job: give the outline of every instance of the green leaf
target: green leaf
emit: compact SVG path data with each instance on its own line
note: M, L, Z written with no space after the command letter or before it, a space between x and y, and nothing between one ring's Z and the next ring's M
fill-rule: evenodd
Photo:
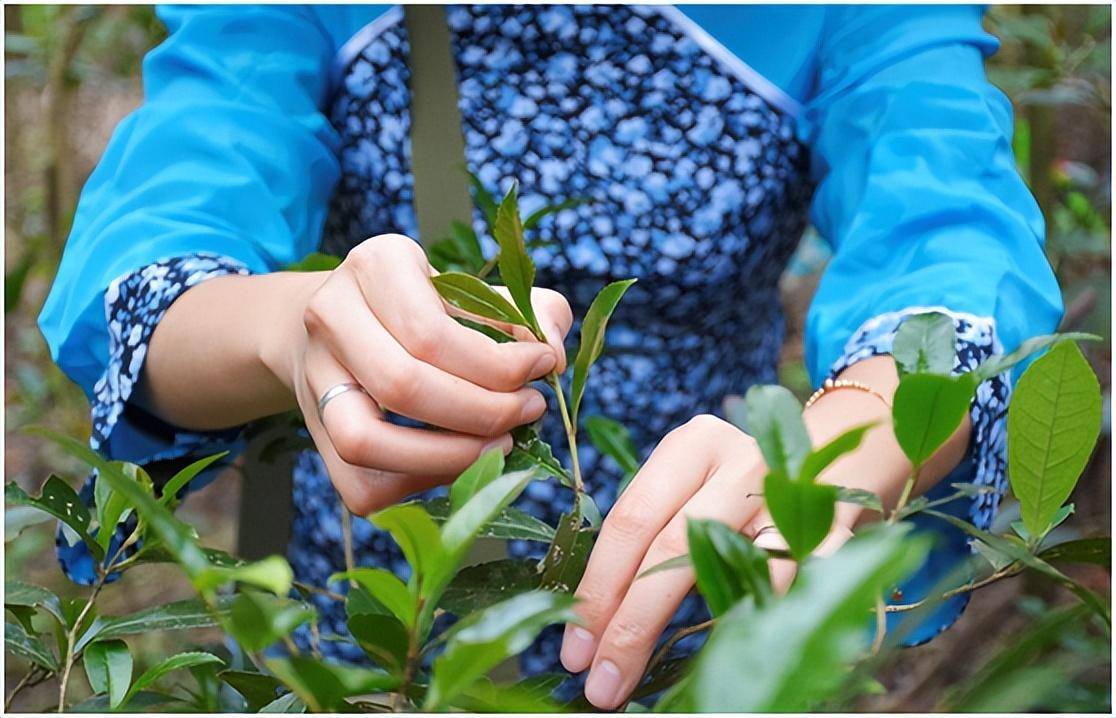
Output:
M90 685L96 693L108 693L110 707L114 709L122 705L128 692L132 676L133 660L126 644L120 640L102 640L90 644L83 653L84 668Z
M830 465L842 456L856 450L860 445L866 433L877 425L873 423L859 426L844 432L821 447L810 452L803 461L798 481L812 484L818 476Z
M952 371L956 354L956 333L953 320L947 315L936 312L929 312L908 317L904 320L896 334L893 344L892 355L896 362L900 377L910 374L926 373L948 376Z
M837 501L840 502L856 504L874 511L881 512L883 511L882 503L878 495L870 491L859 489L854 489L843 487L837 487Z
M343 580L353 580L406 626L411 626L414 620L415 600L406 585L394 574L384 569L363 567L344 572L336 573L329 578L330 583Z
M484 318L522 326L529 326L528 322L520 312L500 294L482 280L474 276L458 272L447 272L432 277L431 281L438 292L448 303L462 310Z
M308 272L325 271L331 271L337 268L343 262L342 258L337 256L319 252L311 252L305 256L302 260L288 265L284 269L284 271Z
M52 515L29 506L20 506L14 505L5 508L4 517L5 526L4 531L4 544L9 544L19 537L25 529L50 521L54 518Z
M159 501L162 505L172 508L177 505L178 500L177 496L178 492L203 471L219 460L227 456L229 452L225 451L201 459L190 464L175 474L164 486Z
M282 685L280 681L273 676L252 671L224 670L217 675L220 679L234 688L247 702L248 712L254 713L275 700L278 690Z
M801 561L823 541L828 534L833 522L837 497L836 486L791 481L782 472L772 471L767 474L764 484L764 497L769 511L776 526L786 542L792 554Z
M107 482L96 479L94 483L94 502L99 528L95 538L103 551L107 553L117 525L126 515L131 508L124 497L113 491Z
M451 514L461 509L465 503L499 476L504 468L504 455L499 449L494 448L484 453L459 476L450 487L450 510Z
M58 672L60 668L58 661L48 647L43 643L39 637L28 633L18 623L4 622L4 634L5 648L9 653L33 663L52 672Z
M75 532L83 541L98 562L104 559L104 550L88 532L91 516L88 508L73 489L61 478L51 475L44 484L39 497L31 497L16 482L9 482L5 488L5 503L12 506L24 506L38 509L60 520Z
M1070 503L1061 507L1052 519L1046 532L1047 534L1051 531L1059 526L1072 515L1075 509L1075 504ZM1027 530L1023 521L1019 520L1011 522L1010 527L1026 542L1034 542L1036 546L1041 542L1042 536L1034 536Z
M449 238L437 242L427 251L431 265L440 271L448 271L452 269L461 269L471 274L477 274L486 262L478 239L472 227L459 220L452 220Z
M637 580L660 572L682 568L692 568L692 562L689 554L682 554L684 555L675 556L655 564L641 572L637 576Z
M581 514L591 530L595 531L599 530L603 521L603 516L593 497L588 492L583 491L576 493L577 512Z
M513 429L512 434L515 447L506 459L505 470L509 472L523 470L536 467L541 471L543 475L556 477L564 485L572 488L573 484L570 474L553 455L552 447L540 438L537 429L532 426L528 425Z
M466 567L457 573L441 597L439 607L458 616L463 616L474 611L486 608L521 593L540 588L541 578L538 561L534 559L502 559Z
M582 321L579 347L573 363L573 377L570 392L570 419L574 426L578 425L578 413L591 367L599 358L603 350L608 322L625 293L638 280L628 279L607 284L594 298Z
M543 561L541 585L543 589L571 594L580 581L586 567L593 542L594 531L581 528L582 519L579 513L575 511L570 513L563 514L559 521L555 537Z
M1058 544L1045 549L1038 554L1039 558L1050 563L1090 563L1106 567L1111 565L1111 538L1089 538L1070 541Z
M1088 341L1102 341L1102 337L1092 334L1072 332L1068 333L1046 335L1032 338L1022 342L1016 350L1005 355L994 355L986 360L972 372L977 384L996 376L1012 368L1030 356L1059 342Z
M756 547L742 535L721 522L691 518L687 522L689 552L696 578L696 584L714 617L723 614L745 596L752 596L760 609L767 604L773 596L768 568L766 552Z
M472 189L473 198L479 208L480 207L485 215L488 224L491 228L496 224L497 218L498 207L494 198L476 175L466 170L467 176Z
M516 338L492 326L464 318L459 316L452 317L458 324L483 334L498 343L509 343L517 341Z
M568 209L572 209L583 205L592 203L592 199L578 198L571 198L557 204L546 205L530 214L523 224L524 230L529 231L535 228L541 220L550 215Z
M5 579L4 601L5 607L20 606L34 608L41 608L47 611L62 625L67 625L59 598L47 589L12 579Z
M225 664L222 660L216 656L205 652L184 652L168 658L150 668L140 675L127 693L121 704L126 705L138 692L151 685L167 674L174 671L209 664Z
M1009 406L1007 424L1009 477L1013 492L1020 502L1022 518L1029 532L1036 537L1046 535L1054 516L1073 490L1092 453L1101 426L1101 400L1099 384L1088 363L1073 342L1061 342L1033 363L1018 381Z
M788 389L775 385L753 385L745 395L745 408L748 424L747 431L757 442L768 467L772 472L779 472L788 477L797 477L803 462L811 450L811 442L802 419L802 406Z
M515 507L509 506L504 508L478 532L478 538L494 538L510 540L525 540L549 542L553 540L555 530L543 521ZM439 497L423 502L423 506L439 526L446 521L449 515L449 499L445 497Z
M505 507L512 502L537 475L532 469L500 475L481 487L458 508L453 511L441 530L442 543L448 553L462 557L482 529L487 524Z
M921 467L952 435L961 424L968 410L975 388L971 374L949 377L930 374L913 374L902 377L895 392L892 411L894 431L897 440L904 453L916 467Z
M195 578L211 565L205 554L195 541L192 529L171 514L167 508L161 505L134 479L127 476L119 466L107 461L83 443L69 437L42 428L31 428L28 432L49 439L65 451L98 471L99 478L109 482L113 490L121 494L135 507L137 511L191 579Z
M190 712L196 708L178 697L161 693L148 691L141 691L131 698L126 706L121 706L122 712L135 713L150 715L158 713L185 713ZM91 697L75 705L68 707L67 712L81 714L103 714L111 711L109 696L105 694L98 694Z
M627 428L620 423L602 416L592 416L585 419L584 426L593 445L599 452L613 459L625 474L632 475L639 469L639 461L638 454Z
M224 622L225 629L248 651L261 651L289 634L300 625L315 618L316 614L312 608L299 602L253 591L245 591L238 594L232 602L230 613Z
M832 556L807 562L786 597L760 606L748 596L720 618L680 689L656 705L657 711L682 712L806 712L840 688L852 663L866 648L871 636L869 612L882 592L919 566L929 547L924 537L907 537L909 525L878 526L860 533Z
M561 707L549 696L552 689L545 690L528 685L525 681L510 685L497 685L487 678L482 677L456 697L452 703L453 707L472 713L562 713ZM563 675L559 677L564 680L567 676Z
M292 569L286 559L276 554L258 561L231 566L212 566L199 573L194 580L195 586L202 594L212 590L229 581L234 581L266 590L279 596L286 595L290 590L293 577Z
M478 679L507 658L525 650L544 627L556 623L577 621L572 597L545 591L533 591L516 596L465 618L451 629L447 639L445 652L434 661L432 678L423 708L423 712L431 712L452 701Z
M446 559L444 546L438 526L422 506L415 503L406 503L386 508L372 515L370 519L373 524L390 533L403 552L415 575L423 577L435 573Z
M104 639L116 638L143 633L151 633L209 627L217 625L220 619L228 615L232 602L232 596L222 596L215 599L213 613L202 600L188 599L154 607L123 616L98 618L96 623L98 627L97 636Z
M340 664L326 663L307 657L292 657L285 659L273 659L266 662L267 667L305 703L313 712L349 712L349 704L343 699L354 696L390 691L399 685L398 679L381 671Z
M409 642L408 629L394 616L383 614L359 614L349 616L347 623L350 634L369 658L382 667L393 673L402 674L406 662Z
M259 709L258 713L305 713L307 705L298 694L292 692L286 693Z
M526 324L540 340L544 338L543 333L538 324L531 301L531 293L535 276L535 266L527 251L524 240L524 232L518 209L517 198L517 186L513 184L501 203L497 211L493 232L500 248L498 263L501 278L511 294L515 305L526 320Z

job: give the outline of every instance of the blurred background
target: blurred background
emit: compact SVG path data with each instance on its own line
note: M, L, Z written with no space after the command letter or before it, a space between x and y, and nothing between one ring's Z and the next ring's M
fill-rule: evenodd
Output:
M97 161L115 125L141 101L141 57L166 34L149 6L5 6L5 342L5 474L31 492L53 471L78 485L83 477L78 466L20 429L39 424L83 438L90 432L87 405L81 392L54 367L35 322L60 259L80 188ZM1084 347L1101 381L1105 399L1105 422L1096 456L1073 497L1077 510L1068 530L1080 535L1108 535L1110 526L1111 198L1111 8L1107 6L992 6L985 24L1004 44L988 66L991 79L1011 97L1016 111L1015 148L1019 164L1048 221L1047 253L1063 288L1067 309L1064 328L1098 333L1106 341ZM856 709L887 712L942 710L1094 710L1109 695L1110 645L1079 626L1068 631L1040 632L1036 621L1066 599L1047 582L1015 578L980 592L957 626L928 645L904 651L881 678L882 686L860 701ZM783 282L788 328L780 380L804 397L809 391L802 359L801 323L827 255L825 245L809 231ZM83 593L65 581L54 562L52 524L29 525L12 541L20 517L9 512L4 574L50 587L65 597ZM187 501L181 512L213 546L233 550L239 495L239 479L232 473ZM154 566L129 575L128 586L107 590L101 602L105 613L124 613L193 594L172 567ZM1111 573L1099 567L1070 567L1075 577L1107 595ZM51 704L50 684L23 692L13 710L39 710ZM132 651L166 653L171 634L137 638ZM183 641L202 643L213 636L173 634L179 650ZM1000 671L996 660L1014 651L1016 669ZM18 680L22 666L5 661L8 683ZM1014 519L1009 501L1000 519Z

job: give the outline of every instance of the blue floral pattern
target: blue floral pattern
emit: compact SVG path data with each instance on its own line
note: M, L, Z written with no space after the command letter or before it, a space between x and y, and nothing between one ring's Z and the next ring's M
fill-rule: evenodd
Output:
M580 317L599 288L615 278L639 277L610 324L606 353L597 364L582 415L604 414L627 425L644 456L665 433L698 413L719 413L724 395L744 392L751 384L773 382L784 329L777 282L803 231L811 191L805 150L794 137L794 118L753 90L741 75L712 55L663 9L626 6L483 6L447 8L458 73L467 163L492 193L519 179L524 211L575 196L593 200L545 219L538 234L552 241L533 250L540 285L561 290ZM408 40L401 22L385 22L346 66L329 113L340 138L341 174L323 236L322 250L342 255L369 236L392 231L417 236L410 169ZM165 309L184 289L207 276L244 271L229 261L198 255L152 265L117 281L106 296L114 354L94 407L94 446L103 446L118 427L153 328ZM298 580L323 587L343 563L339 504L319 456L307 451L295 468L293 536L287 555ZM973 412L978 481L1003 489L1002 418L1008 395L1005 381L982 384ZM391 538L361 518L352 520L357 563L384 567L405 576L409 567ZM853 337L835 372L862 357L887 351L902 315L876 317ZM620 473L614 463L585 446L580 455L588 489L606 512L613 502ZM994 340L989 320L958 316L960 369L993 350ZM572 498L551 482L535 482L519 501L521 507L553 524ZM522 658L526 673L556 670L560 629L549 629ZM343 605L316 594L323 637L346 633ZM675 617L675 626L705 619L701 602L690 597ZM359 652L325 639L322 652L346 660L363 660ZM984 525L995 509L995 494L977 499L972 510ZM515 556L538 556L544 546L514 541L508 550ZM175 431L173 445L184 447L210 438ZM561 426L545 424L545 437L562 453ZM472 219L479 235L486 236L485 217L478 211ZM306 648L311 638L304 628L295 641Z

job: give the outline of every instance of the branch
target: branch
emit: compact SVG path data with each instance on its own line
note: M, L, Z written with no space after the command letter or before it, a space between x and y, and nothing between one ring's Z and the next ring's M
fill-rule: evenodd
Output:
M1024 569L1018 564L1012 564L979 581L944 592L940 597L940 601L945 601L956 596L971 592L989 585L998 581L1018 574ZM910 604L892 605L886 606L885 610L889 613L902 612L914 610L926 604L929 599L925 599Z

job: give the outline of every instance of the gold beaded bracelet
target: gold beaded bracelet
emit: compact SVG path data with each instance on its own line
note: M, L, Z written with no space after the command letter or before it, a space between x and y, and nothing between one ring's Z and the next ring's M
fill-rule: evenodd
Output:
M833 379L826 379L823 383L809 398L804 405L804 409L808 409L826 394L839 389L855 389L872 395L878 398L890 409L891 405L887 398L871 387L865 384L855 380Z

